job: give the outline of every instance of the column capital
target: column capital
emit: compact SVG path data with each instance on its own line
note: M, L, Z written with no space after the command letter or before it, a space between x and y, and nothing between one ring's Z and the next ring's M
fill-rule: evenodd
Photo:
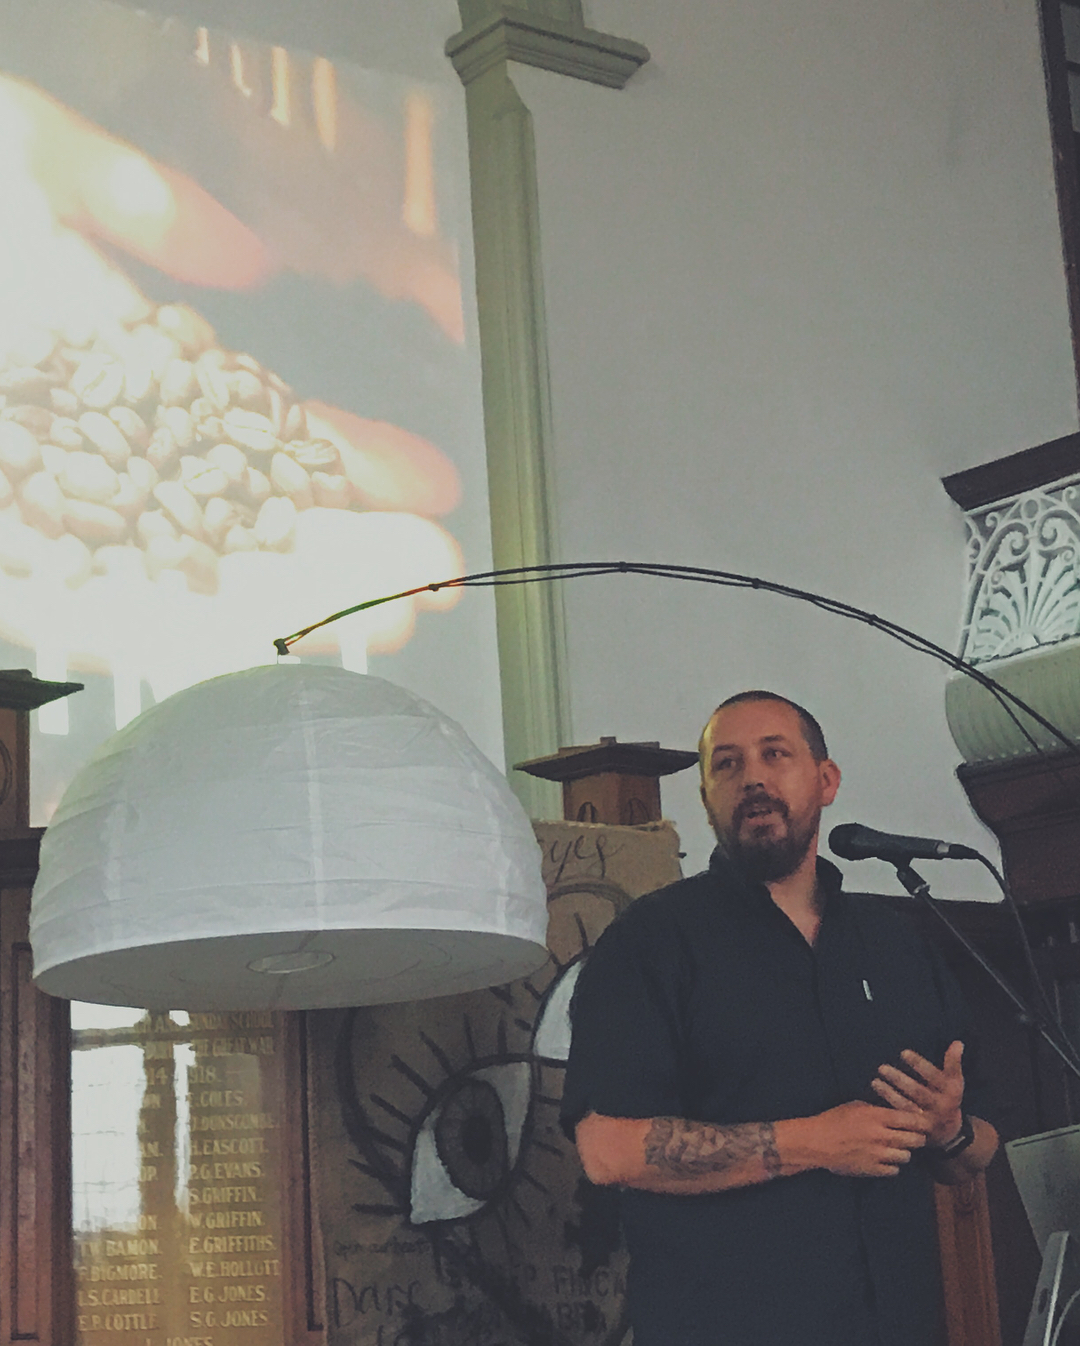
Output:
M465 29L447 41L446 52L466 86L500 62L515 61L617 89L623 88L631 76L651 58L648 49L639 43L587 28L581 16L580 3L569 0L540 0L529 7L460 0Z

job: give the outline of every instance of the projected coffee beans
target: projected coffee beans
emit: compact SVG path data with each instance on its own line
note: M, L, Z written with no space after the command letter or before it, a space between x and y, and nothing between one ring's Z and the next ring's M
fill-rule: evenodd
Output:
M287 384L248 354L222 349L209 322L184 305L164 305L136 325L104 327L81 345L58 333L40 333L19 356L27 362L0 367L0 510L16 505L23 522L53 540L64 538L72 577L104 567L103 548L138 547L151 579L170 568L185 573L189 587L201 593L216 590L218 557L232 552L292 550L297 513L312 507L361 510L367 503L361 487L350 479L335 444L309 434L305 410ZM0 567L12 574L25 574L31 560L8 551L0 557Z

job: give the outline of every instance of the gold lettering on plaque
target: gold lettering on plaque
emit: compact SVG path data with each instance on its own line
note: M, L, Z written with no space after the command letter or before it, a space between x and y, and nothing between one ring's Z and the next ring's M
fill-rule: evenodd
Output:
M280 1139L284 1100L280 1016L267 1012L165 1014L73 1003L73 1199L77 1292L77 1346L285 1346L282 1306L282 1157Z

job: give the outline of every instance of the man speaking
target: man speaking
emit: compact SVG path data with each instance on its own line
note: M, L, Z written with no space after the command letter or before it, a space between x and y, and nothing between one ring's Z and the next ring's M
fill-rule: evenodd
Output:
M817 856L821 810L833 802L841 779L817 723L802 707L772 693L753 690L728 699L710 718L701 741L702 798L719 843L707 871L640 899L602 935L581 973L572 1006L573 1034L563 1100L563 1126L574 1137L588 1178L618 1187L630 1256L629 1301L635 1346L933 1346L939 1328L940 1290L931 1183L965 1181L989 1164L998 1142L972 1071L966 1012L949 973L909 920L884 902L843 894L839 870Z

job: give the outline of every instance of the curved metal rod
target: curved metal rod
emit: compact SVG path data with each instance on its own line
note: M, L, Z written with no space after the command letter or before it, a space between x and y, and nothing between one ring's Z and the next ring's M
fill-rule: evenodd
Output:
M1036 752L1046 752L1016 715L1017 710L1026 715L1071 753L1080 754L1080 745L1022 698L974 665L906 627L840 600L763 578L709 568L665 563L605 561L534 565L491 570L438 581L356 604L273 642L279 655L287 655L291 646L310 633L347 616L397 600L447 588L488 587L613 574L635 574L713 584L722 587L754 589L806 602L827 612L866 624L970 677L990 692Z

